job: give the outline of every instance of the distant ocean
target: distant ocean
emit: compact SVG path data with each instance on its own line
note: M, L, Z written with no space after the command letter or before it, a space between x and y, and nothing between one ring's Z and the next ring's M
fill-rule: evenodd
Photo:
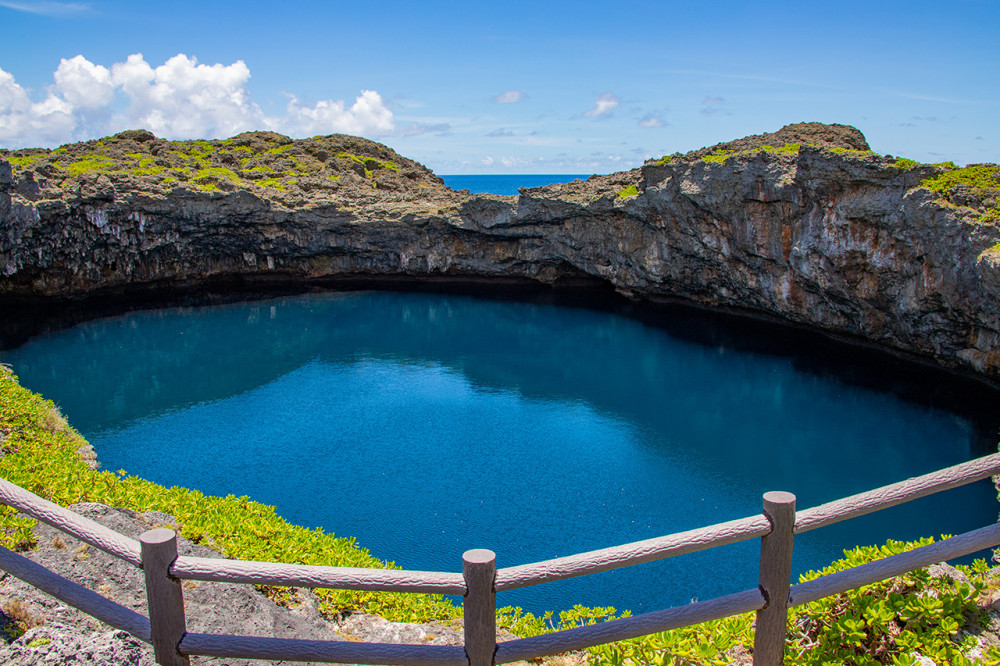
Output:
M520 187L539 187L555 183L564 183L579 179L587 179L591 174L525 174L517 175L507 174L505 175L445 175L441 176L447 186L456 190L468 189L473 193L485 193L503 195L517 195Z

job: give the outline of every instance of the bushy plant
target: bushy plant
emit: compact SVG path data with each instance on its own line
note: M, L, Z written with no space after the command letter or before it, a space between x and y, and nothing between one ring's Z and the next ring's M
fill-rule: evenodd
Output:
M892 164L897 168L903 170L908 170L922 165L920 162L907 158L896 158Z

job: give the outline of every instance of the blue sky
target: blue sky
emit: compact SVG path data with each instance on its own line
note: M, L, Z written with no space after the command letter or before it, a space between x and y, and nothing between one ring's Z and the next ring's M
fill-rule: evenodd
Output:
M193 2L0 0L0 147L53 146L142 125L167 138L223 138L247 129L273 129L297 137L346 131L380 141L440 173L604 173L638 166L645 158L692 149L801 121L837 122L858 126L876 151L925 161L1000 162L1000 2L994 0L847 2L662 2L654 3L560 2L452 3L430 2Z

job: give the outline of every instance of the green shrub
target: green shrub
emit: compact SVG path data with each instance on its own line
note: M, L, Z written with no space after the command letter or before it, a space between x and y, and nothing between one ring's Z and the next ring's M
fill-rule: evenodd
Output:
M268 187L283 191L287 191L288 188L283 179L279 178L269 177L257 181L257 184L263 187Z
M980 220L987 222L1000 222L1000 165L990 164L978 164L948 170L922 180L920 185L952 204L957 188L966 190L981 201Z
M903 170L908 170L922 165L918 161L906 158L896 158L892 164L897 168Z
M69 174L78 176L88 173L107 173L113 171L116 164L114 160L106 157L102 157L94 155L89 155L68 164L63 167Z
M761 150L765 152L780 154L796 154L800 151L801 145L800 143L787 143L782 146L778 147L767 145L762 146ZM746 151L750 153L754 151Z
M226 167L209 167L198 170L190 180L197 181L207 179L212 179L221 181L224 180L237 184L241 181L240 177L233 171Z
M716 149L713 153L706 155L701 158L702 161L710 163L725 163L728 158L736 154L736 151L720 149Z
M620 191L617 195L620 198L636 197L639 194L638 189L636 184L631 184Z

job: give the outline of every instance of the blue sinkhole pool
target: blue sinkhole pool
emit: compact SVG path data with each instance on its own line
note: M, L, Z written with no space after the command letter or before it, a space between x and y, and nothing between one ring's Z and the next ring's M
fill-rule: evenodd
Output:
M224 305L149 310L95 320L34 338L0 354L27 386L53 400L95 447L103 467L213 494L249 495L296 523L355 538L374 555L409 569L461 571L461 552L471 548L492 548L501 568L696 528L757 513L766 490L792 491L801 509L990 453L973 418L802 369L801 357L736 349L692 324L681 337L664 327L611 311L441 294L361 291L302 295ZM646 611L755 587L759 540L687 556L501 594L497 602L539 612L580 604ZM845 547L967 531L996 521L998 508L992 484L984 482L797 537L794 558L795 574L830 564Z

